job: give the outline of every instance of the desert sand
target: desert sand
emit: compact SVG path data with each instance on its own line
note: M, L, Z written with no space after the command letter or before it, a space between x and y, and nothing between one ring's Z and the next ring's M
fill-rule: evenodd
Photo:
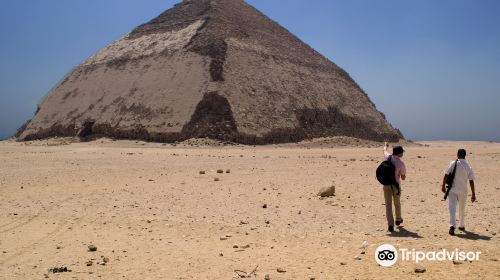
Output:
M500 211L499 198L500 144L481 142L428 142L416 144L405 144L407 152L404 157L408 170L408 176L402 187L402 199L404 224L393 234L387 233L382 189L373 174L382 157L382 148L379 143L367 142L317 140L298 144L252 146L185 143L176 145L102 139L83 143L70 143L66 138L31 142L0 141L0 279L238 279L246 273L257 279L312 279L500 279ZM470 153L468 159L475 170L478 202L472 204L468 199L466 219L467 232L449 237L447 203L442 200L440 185L445 167L454 157L458 147L465 147ZM375 248L384 243L427 251L445 248L449 250L481 251L480 261L459 263L423 261L426 273L415 274L415 263L400 261L390 268L383 268L374 261ZM317 197L319 189L334 185L336 196L324 198ZM51 273L49 268L66 267L71 272ZM88 245L96 245L97 251L89 252Z

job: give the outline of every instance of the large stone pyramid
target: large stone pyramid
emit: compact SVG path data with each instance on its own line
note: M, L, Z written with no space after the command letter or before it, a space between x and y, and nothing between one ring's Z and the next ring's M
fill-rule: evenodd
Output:
M18 133L19 140L28 140L59 136L97 136L165 142L170 142L196 137L205 137L250 144L260 144L295 141L308 138L341 135L376 140L399 140L403 135L388 123L363 91L346 72L257 10L241 0L185 0L151 21L138 27L74 68L42 101L34 117Z

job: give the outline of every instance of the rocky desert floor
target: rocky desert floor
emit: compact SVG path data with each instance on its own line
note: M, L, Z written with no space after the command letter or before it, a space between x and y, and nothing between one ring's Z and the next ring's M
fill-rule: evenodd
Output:
M375 170L382 158L382 146L378 143L351 140L337 141L321 140L296 144L261 146L220 145L194 142L175 145L101 139L92 142L72 143L64 138L46 141L22 142L0 141L0 279L240 279L246 277L260 279L500 279L500 144L481 142L429 142L405 145L408 176L402 187L403 223L392 235L387 232L382 188L374 177ZM443 201L440 186L444 170L461 146L470 152L468 159L475 170L478 203L467 201L466 231L449 237L447 203ZM448 250L481 251L480 260L471 262L423 261L424 273L415 273L416 262L399 260L394 266L385 269L376 263L374 256L376 247L385 243L404 248L426 251ZM321 198L316 195L321 188L335 186L336 196ZM51 269L64 267L69 271L56 273Z

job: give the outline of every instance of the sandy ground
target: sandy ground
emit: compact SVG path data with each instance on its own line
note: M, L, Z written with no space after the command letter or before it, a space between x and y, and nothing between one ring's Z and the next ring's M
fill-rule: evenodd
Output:
M500 197L499 192L500 144L477 142L432 142L407 147L405 158L409 175L403 186L403 208L404 226L391 235L386 230L382 189L374 177L374 171L382 156L381 148L363 143L356 147L312 143L297 145L246 147L241 146L207 147L176 146L128 141L97 140L93 142L64 145L64 141L42 141L26 143L0 141L0 279L142 279L228 279L239 278L235 271L240 270L263 280L267 273L271 279L360 279L500 279ZM466 147L471 153L468 158L477 174L477 204L467 203L466 225L469 232L449 237L447 204L441 200L440 185L443 171L459 147ZM375 249L384 242L398 247L427 251L443 249L481 251L480 261L460 263L423 261L426 273L416 275L414 262L400 261L390 268L379 267L374 258ZM336 196L324 199L317 197L318 189L332 185L336 186ZM48 273L49 268L66 267L72 272ZM98 250L92 253L87 249L92 243Z

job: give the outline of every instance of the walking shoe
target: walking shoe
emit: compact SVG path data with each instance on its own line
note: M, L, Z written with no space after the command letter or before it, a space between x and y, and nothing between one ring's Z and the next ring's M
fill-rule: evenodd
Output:
M395 222L396 226L398 226L403 223L403 219L399 220L401 221L397 221Z
M458 229L461 231L465 231L465 227L459 227Z
M394 232L394 226L389 226L388 229L389 232Z
M451 226L449 230L449 234L451 235L455 235L455 227Z

